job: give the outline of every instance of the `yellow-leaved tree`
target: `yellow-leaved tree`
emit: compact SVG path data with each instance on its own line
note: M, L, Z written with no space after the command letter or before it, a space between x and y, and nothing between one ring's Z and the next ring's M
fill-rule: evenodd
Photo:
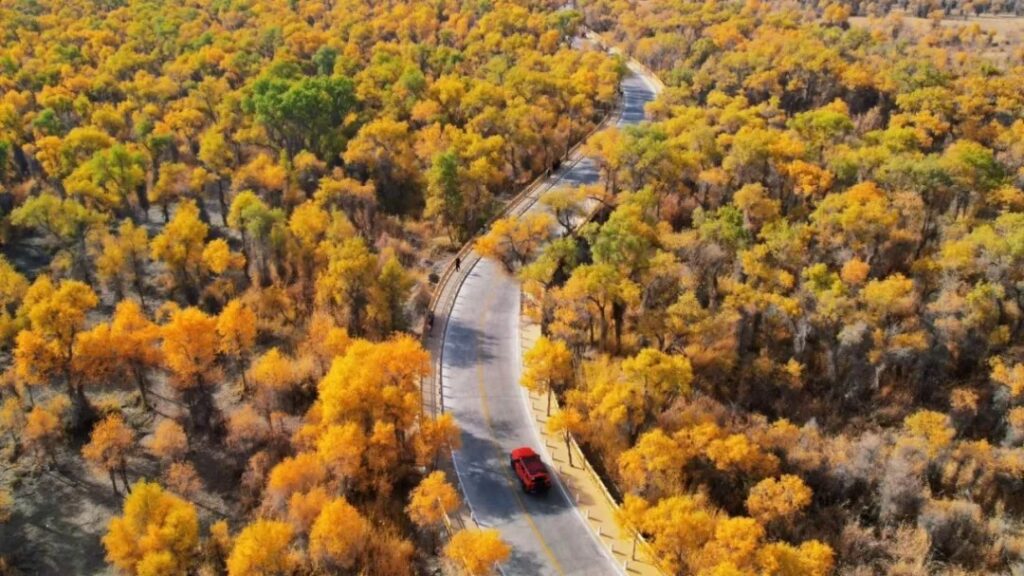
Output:
M328 569L348 569L353 567L359 560L371 531L370 525L356 509L343 498L338 498L325 505L313 525L310 534L310 551L318 563Z
M250 353L255 343L257 332L257 317L250 307L243 304L240 300L234 299L227 303L217 318L216 329L219 337L218 350L236 364L236 368L242 377L243 393L248 392L248 384L246 373Z
M515 267L527 264L540 249L545 241L550 237L554 221L548 213L532 213L521 217L510 217L502 218L494 222L488 232L476 240L474 246L478 254L486 258L491 258L501 263L509 272L514 271Z
M746 503L747 508L750 515L765 525L776 520L787 522L792 520L796 515L810 504L813 493L800 477L793 475L786 474L777 478L766 478L751 488Z
M109 562L126 573L135 575L166 574L182 574L190 572L199 542L199 525L197 513L193 505L165 491L156 483L141 481L133 486L130 495L125 499L123 515L112 519L103 540Z
M493 529L465 529L454 534L444 550L444 555L457 569L468 576L485 576L492 573L497 565L506 560L510 553L510 547L501 538L498 531Z
M418 424L422 423L422 400L418 381L429 372L429 356L420 343L408 336L398 336L384 342L376 343L357 339L348 346L344 355L335 359L329 372L320 382L318 400L307 415L310 425L306 432L326 463L348 484L359 489L375 488L380 493L388 493L399 470L399 459L414 460L420 436ZM358 455L365 438L365 449L363 455ZM352 445L345 445L346 438L352 441ZM357 457L364 461L361 465L356 463Z
M444 472L440 471L434 471L426 477L411 491L406 511L410 519L419 527L433 531L442 523L446 516L459 507L460 501L457 491L446 479Z
M524 359L525 370L521 378L521 384L532 392L547 394L547 413L550 417L552 395L555 390L571 382L573 375L572 354L564 342L559 340L552 340L542 335L530 350L526 352Z
M18 335L14 355L15 373L30 384L47 384L54 380L63 380L72 403L71 426L77 428L89 420L91 410L84 389L85 380L75 373L75 340L85 327L87 314L99 303L98 297L87 284L72 280L63 280L55 287L46 275L38 277L26 294L23 303L30 325L29 330L24 330Z
M274 431L273 416L275 409L279 407L282 397L292 390L297 383L294 359L281 353L275 346L255 360L250 370L250 380L253 390L253 404L263 415L270 429Z
M227 562L228 576L263 576L287 574L298 564L298 557L292 546L294 532L292 526L284 522L261 519L248 525L237 536Z

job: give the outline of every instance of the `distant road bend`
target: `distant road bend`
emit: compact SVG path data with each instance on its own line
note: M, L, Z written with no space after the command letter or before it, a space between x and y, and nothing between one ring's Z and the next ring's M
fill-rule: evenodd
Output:
M532 446L550 464L551 458L533 423L526 394L520 386L521 354L519 338L520 285L492 260L466 259L467 276L458 291L443 334L440 379L446 408L461 426L462 446L452 457L468 505L479 525L498 529L513 550L510 559L501 567L505 576L534 575L614 575L623 573L579 512L556 477L549 493L540 497L523 494L509 466L509 451L520 446ZM644 104L653 99L657 90L652 82L631 69L621 84L623 96L617 125L637 124L645 119ZM569 162L553 174L545 185L535 187L534 192L538 196L552 184L577 186L599 182L599 170L593 158L583 158L576 162ZM527 212L543 209L534 201Z

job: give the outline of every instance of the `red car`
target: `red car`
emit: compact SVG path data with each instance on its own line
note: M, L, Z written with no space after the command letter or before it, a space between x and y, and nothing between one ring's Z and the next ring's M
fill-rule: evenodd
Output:
M520 481L525 492L530 493L547 491L551 484L547 469L539 456L530 447L521 447L511 451L510 462L511 466Z

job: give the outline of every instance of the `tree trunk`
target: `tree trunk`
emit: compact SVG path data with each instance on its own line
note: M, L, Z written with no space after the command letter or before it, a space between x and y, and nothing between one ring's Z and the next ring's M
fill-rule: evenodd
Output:
M621 348L622 331L624 322L625 308L623 304L617 302L613 302L612 313L614 325L615 345L615 351L618 352Z
M227 227L227 217L229 210L224 191L224 178L218 178L218 198L221 214L222 225Z
M149 402L147 392L147 386L143 372L138 366L133 366L133 371L135 375L136 383L139 390L142 403L146 411L151 411L152 407Z
M149 216L148 212L150 207L145 184L140 186L136 187L135 192L142 217L142 222L149 222Z
M127 494L131 492L130 483L129 485L126 468L126 463L122 461L120 468L120 473L125 489L125 493Z

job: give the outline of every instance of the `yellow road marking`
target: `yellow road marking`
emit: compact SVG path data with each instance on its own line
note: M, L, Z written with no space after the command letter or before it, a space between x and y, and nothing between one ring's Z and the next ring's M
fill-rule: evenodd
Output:
M516 486L516 480L507 467L501 465L507 481L531 529L540 543L545 553L549 558L559 575L565 576L565 572L562 566L546 541L528 510L523 499ZM476 371L483 415L486 423L491 432L491 444L499 454L499 463L504 458L504 454L497 442L495 436L495 432L487 401L487 394L483 376L483 369L480 360L479 339L478 335L474 333L474 353L476 357ZM495 294L492 290L486 298L479 324L480 331L482 331L488 315Z

